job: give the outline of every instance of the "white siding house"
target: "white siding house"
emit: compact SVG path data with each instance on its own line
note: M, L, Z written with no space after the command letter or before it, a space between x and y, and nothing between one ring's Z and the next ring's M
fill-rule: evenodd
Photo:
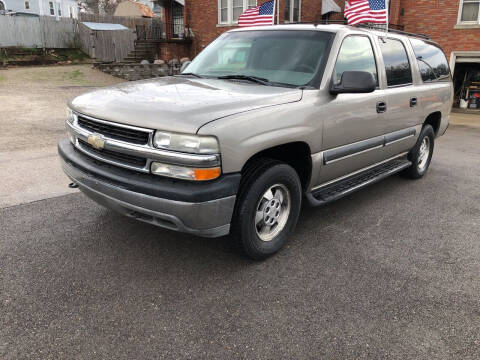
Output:
M22 15L43 16L53 16L58 18L62 17L71 18L78 18L78 5L76 0L0 0L0 11L5 10L6 13L18 13Z

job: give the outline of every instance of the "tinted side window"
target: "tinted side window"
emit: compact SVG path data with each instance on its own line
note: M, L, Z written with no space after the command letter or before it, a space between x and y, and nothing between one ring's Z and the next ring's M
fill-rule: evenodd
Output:
M401 41L391 39L381 38L380 43L382 53L386 69L387 81L388 86L392 86L403 85L412 83L412 74L406 50Z
M450 74L449 66L446 58L443 52L437 47L418 39L410 39L419 67L423 81L432 81L444 78L448 78Z
M334 79L335 83L339 83L343 72L348 71L364 71L372 73L378 84L376 63L371 43L368 37L364 36L349 36L344 39L338 55L334 73Z

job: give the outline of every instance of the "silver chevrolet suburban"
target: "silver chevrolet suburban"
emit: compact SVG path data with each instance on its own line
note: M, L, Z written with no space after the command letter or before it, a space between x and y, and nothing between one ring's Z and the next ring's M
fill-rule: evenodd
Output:
M101 89L79 96L69 103L67 126L69 138L58 143L63 169L80 190L100 204L136 219L162 227L208 237L218 237L231 233L242 252L253 259L266 258L279 250L291 235L299 217L302 201L314 206L326 204L398 172L414 179L424 176L430 164L436 138L444 134L448 126L453 94L451 75L445 56L439 46L423 36L338 25L308 25L299 24L233 30L225 33L207 47L177 76L128 83Z

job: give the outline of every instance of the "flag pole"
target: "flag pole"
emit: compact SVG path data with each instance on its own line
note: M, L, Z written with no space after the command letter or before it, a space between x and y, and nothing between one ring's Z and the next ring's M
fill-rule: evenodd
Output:
M279 7L280 3L279 4L280 0L276 0L277 2L277 25L279 25L279 21L280 9L280 5Z
M273 8L272 21L272 25L275 25L275 21L276 7L277 0L274 0L273 3Z
M385 3L386 7L386 34L388 37L389 25L389 6L390 0L385 0L386 4Z

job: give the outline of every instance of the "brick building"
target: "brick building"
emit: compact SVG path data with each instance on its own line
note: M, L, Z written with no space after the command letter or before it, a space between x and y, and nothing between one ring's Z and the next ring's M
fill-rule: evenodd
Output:
M427 34L442 45L448 57L454 55L452 65L455 65L455 57L462 57L464 51L473 52L480 49L480 33L479 12L480 0L390 0L390 23L403 26L406 31ZM264 0L182 0L185 5L183 12L185 25L191 28L195 37L191 46L185 51L193 56L223 32L236 27L236 21L238 17L245 9L260 4ZM318 22L326 18L333 19L343 19L343 13L332 13L326 16L322 14L322 0L285 0L279 0L279 7L280 23L291 22ZM323 0L324 1L335 1L343 10L345 0ZM166 11L179 1L173 0L163 1L172 3L166 6Z
M257 1L253 0L243 0L243 7L234 8L235 3L241 4L242 0L186 0L187 17L186 21L191 26L195 36L194 46L193 50L194 54L198 53L204 47L225 31L236 27L236 22L240 14L250 6L257 6ZM279 23L292 22L313 22L322 20L322 0L279 0ZM340 0L334 0L340 5L344 1ZM339 14L341 20L344 16ZM258 1L258 4L263 2ZM227 6L224 8L220 7Z
M175 57L179 58L185 56L194 57L207 45L224 32L237 27L237 21L240 14L246 9L262 4L265 0L184 0L185 5L183 13L185 26L190 29L194 36L192 43L186 44L181 42L164 44L160 47L160 57L165 60ZM280 23L305 22L319 22L323 19L343 19L343 14L340 12L330 12L322 14L322 0L279 0L279 7L278 11ZM332 8L336 4L339 10L343 9L344 0L323 0L325 3L324 12ZM178 0L163 1L167 20L169 17L169 10Z
M390 24L395 25L409 32L426 34L442 46L449 60L453 72L457 92L460 92L465 79L472 81L480 81L480 0L390 0ZM161 0L167 4L166 9L168 13L168 3L184 3L183 14L183 22L190 30L194 38L188 42L174 42L163 44L160 53L161 58L168 60L173 57L194 57L206 46L223 32L235 28L238 17L244 10L262 3L267 0ZM279 23L304 22L319 22L323 20L343 20L344 0L279 0ZM333 3L338 5L338 11L325 13Z
M405 31L426 34L442 46L450 62L450 66L454 75L455 87L457 98L467 85L473 82L480 82L480 0L391 0L390 16L391 22L402 25Z

